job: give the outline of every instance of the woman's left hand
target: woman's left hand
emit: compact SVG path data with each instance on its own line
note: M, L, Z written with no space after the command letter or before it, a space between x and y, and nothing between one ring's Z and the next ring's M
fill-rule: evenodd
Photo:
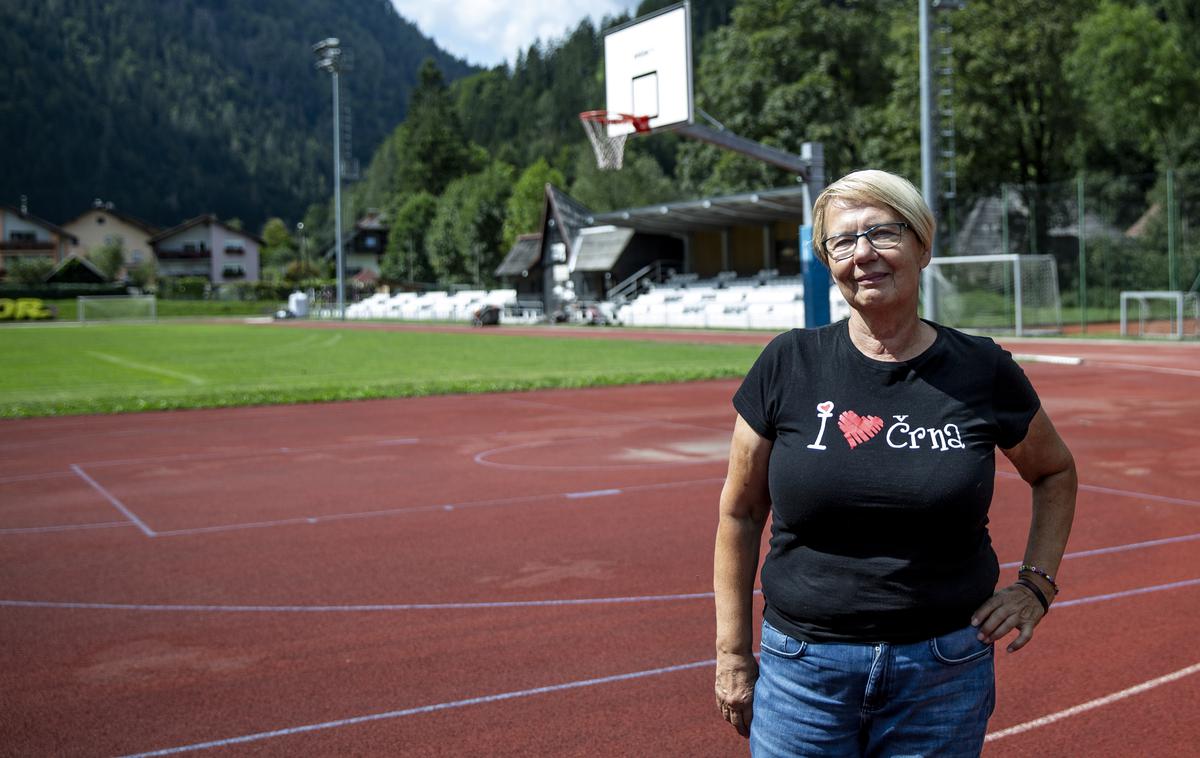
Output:
M1014 584L998 591L972 615L971 625L977 628L980 641L991 644L1002 638L1014 629L1019 629L1019 635L1006 647L1009 653L1015 652L1025 646L1032 637L1035 626L1044 617L1045 613L1040 602L1030 590L1019 584Z

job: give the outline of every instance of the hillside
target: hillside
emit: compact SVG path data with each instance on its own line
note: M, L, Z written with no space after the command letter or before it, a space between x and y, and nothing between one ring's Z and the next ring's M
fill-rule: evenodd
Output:
M329 75L314 69L311 44L330 35L340 38L354 67L343 80L343 101L352 107L353 155L365 165L379 143L403 117L422 60L432 57L451 81L474 70L446 53L396 13L388 0L111 0L8 0L0 5L0 141L8 152L0 179L0 202L14 205L26 194L31 212L56 223L68 220L100 196L123 210L164 226L207 211L242 221L256 231L267 216L299 217L310 203L327 198L331 179L331 96Z

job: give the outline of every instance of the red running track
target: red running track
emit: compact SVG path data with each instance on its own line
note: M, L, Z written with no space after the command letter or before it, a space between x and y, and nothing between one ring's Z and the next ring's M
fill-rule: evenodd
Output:
M0 752L17 755L114 755L220 749L223 754L586 755L745 755L745 745L718 717L712 699L711 541L732 416L733 381L692 384L0 422L0 669L3 673ZM1192 755L1200 737L1200 656L1191 641L1200 616L1200 353L1192 345L1114 346L1057 342L1012 342L1012 351L1084 357L1082 365L1026 364L1049 412L1078 457L1082 487L1076 527L1060 577L1066 592L1029 647L1014 656L999 654L999 692L985 755ZM993 535L1002 562L1019 560L1028 519L1028 489L1002 464L993 511Z

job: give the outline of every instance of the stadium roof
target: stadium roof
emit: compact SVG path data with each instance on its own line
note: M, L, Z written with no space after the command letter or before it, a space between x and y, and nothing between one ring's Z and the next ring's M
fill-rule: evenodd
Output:
M646 233L679 234L700 230L719 230L736 225L765 224L779 221L802 222L805 205L804 188L800 185L748 193L669 203L590 215L586 220L589 225L614 225Z
M579 234L574 271L597 271L604 272L611 271L636 231L630 228L620 228L613 226L584 228Z
M540 233L520 235L500 265L495 271L495 276L520 276L522 272L534 268L540 260L542 235Z

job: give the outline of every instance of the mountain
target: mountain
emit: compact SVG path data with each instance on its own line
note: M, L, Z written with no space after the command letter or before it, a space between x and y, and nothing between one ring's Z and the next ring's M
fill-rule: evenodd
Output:
M408 94L423 60L432 57L450 81L477 70L443 51L396 12L387 0L7 0L0 4L0 136L5 154L0 179L0 203L15 205L26 194L31 213L61 223L89 207L94 197L113 202L119 209L164 226L207 212L241 220L255 231L268 216L299 219L308 204L329 197L332 169L331 76L315 69L311 44L328 37L340 38L349 69L341 77L342 105L351 107L352 155L365 164L380 142L405 116Z

